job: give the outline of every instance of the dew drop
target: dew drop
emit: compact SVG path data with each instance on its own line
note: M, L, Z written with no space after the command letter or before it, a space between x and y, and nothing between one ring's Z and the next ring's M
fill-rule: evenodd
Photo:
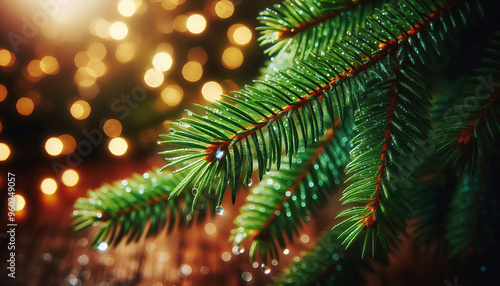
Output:
M250 178L247 182L247 186L251 186L252 185L252 181Z
M221 149L218 149L216 153L216 157L219 161L221 159L224 153Z
M270 274L271 270L272 269L265 264L263 262L261 265L261 268L264 274Z
M171 133L175 133L175 129L174 128L170 128L169 131Z
M195 186L192 190L192 194L195 195L198 193L198 188L196 187Z
M222 215L224 211L223 207L219 205L219 207L218 205L215 209L216 214L218 215Z
M290 251L288 251L290 250L286 248L283 250L283 254L286 255L288 255Z

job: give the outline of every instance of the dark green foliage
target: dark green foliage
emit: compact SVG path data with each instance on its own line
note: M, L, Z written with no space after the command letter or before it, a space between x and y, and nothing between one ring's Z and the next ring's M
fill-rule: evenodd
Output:
M246 203L240 210L240 214L234 221L235 225L230 240L236 245L243 244L246 239L252 239L249 255L251 261L256 260L259 254L264 264L269 256L272 259L279 259L279 249L286 249L286 240L293 242L294 236L298 235L301 224L308 221L315 214L315 210L327 203L329 197L336 189L343 179L343 170L349 159L348 153L351 148L349 143L353 136L352 123L347 122L341 127L337 127L334 131L330 130L322 141L318 143L317 148L300 149L291 167L285 166L278 172L274 171L264 176L263 181L253 188L250 195L246 197Z
M95 191L88 191L88 198L81 198L76 201L73 215L75 216L74 229L78 231L98 224L101 228L92 243L93 247L102 242L116 245L127 237L127 243L140 240L144 232L147 238L158 235L160 231L166 227L168 233L172 232L178 220L178 227L189 226L196 220L203 221L206 215L207 206L214 204L207 197L198 205L198 209L193 213L189 207L183 207L182 202L191 202L193 198L192 192L186 192L181 196L169 200L170 195L175 187L180 181L180 177L158 172L149 172L142 175L136 174L130 179L117 182L112 185L106 185Z

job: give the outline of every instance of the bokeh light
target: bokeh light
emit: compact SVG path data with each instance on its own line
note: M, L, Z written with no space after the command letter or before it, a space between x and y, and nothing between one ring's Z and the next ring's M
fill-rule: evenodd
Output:
M90 115L91 109L90 105L85 101L83 100L78 100L72 104L70 108L70 112L72 116L76 119L81 120L85 119Z
M109 137L117 137L121 135L122 131L122 125L119 120L113 119L109 119L104 123L103 128L103 130L105 134Z
M216 233L216 228L215 224L211 223L207 223L204 228L205 232L209 235L212 235Z
M78 183L79 179L79 175L78 174L75 170L71 169L69 169L64 171L61 177L63 184L69 187L73 187L74 186Z
M243 25L239 24L233 24L228 30L228 38L231 43L241 45L245 45L249 43L252 38L252 31L247 27Z
M6 161L9 157L11 152L9 147L8 145L4 143L0 143L0 161Z
M192 33L195 34L199 34L203 32L205 30L207 23L205 19L202 15L198 14L193 14L187 18L186 25L187 29Z
M233 3L231 1L225 0L220 0L222 1L218 1L215 6L215 12L217 15L219 17L223 19L228 18L233 15L234 11L235 8Z
M80 51L75 55L74 60L75 66L79 68L85 67L91 59L87 51Z
M97 77L101 77L106 74L107 70L107 68L105 64L101 61L98 61L92 60L88 63L87 67L91 70L92 70L94 76Z
M174 10L179 4L180 4L178 0L161 0L161 4L162 8L168 11Z
M134 45L130 43L124 42L125 43L120 43L116 49L115 54L116 59L121 62L125 63L130 61L134 58L135 54L135 47Z
M0 84L0 102L2 102L7 96L8 92L6 88L3 84Z
M136 12L137 8L136 4L131 0L121 0L118 4L118 10L121 15L126 17L130 17L131 16Z
M166 103L169 106L177 106L182 100L183 96L183 92L182 88L177 85L170 85L163 89L163 90L161 94L161 98L165 104Z
M14 54L9 51L5 49L0 49L0 66L3 67L8 67L12 66L16 59Z
M242 52L239 48L235 47L228 47L228 48L224 50L222 57L222 62L225 67L229 69L235 69L241 66L243 62L244 57Z
M40 69L45 73L50 75L54 75L58 73L60 69L59 64L56 58L52 56L44 56L40 61Z
M207 62L208 57L207 53L204 48L200 47L194 47L189 50L187 55L188 61L195 61L203 65Z
M19 99L16 104L16 108L19 113L20 114L26 116L30 115L33 112L34 108L34 104L31 98L23 97Z
M26 202L23 196L19 194L15 194L17 195L14 195L15 207L15 211L19 211L23 210L26 204Z
M159 52L153 57L153 61L152 62L154 67L160 71L166 71L170 69L172 65L173 61L172 57L167 53L163 52Z
M202 88L202 94L204 98L210 101L215 101L221 99L221 95L223 92L222 88L220 84L214 81L209 81L204 84Z
M63 149L63 143L60 139L55 137L52 137L48 139L45 144L45 149L48 154L54 156L56 156L62 153Z
M203 69L201 64L195 61L189 61L183 66L182 70L182 74L185 79L190 82L195 82L201 79L203 73Z
M73 136L67 134L63 134L58 137L58 139L62 142L63 146L61 153L67 155L67 154L71 154L76 148L77 143Z
M87 49L88 58L94 60L94 61L98 61L102 60L106 56L107 50L104 44L103 44L99 42L94 42L90 44L89 45ZM78 67L80 67L86 65L85 63L84 65Z
M109 34L113 39L117 40L121 40L125 38L127 36L128 32L128 28L126 24L122 22L118 21L113 23L109 26Z
M78 69L76 73L75 72L74 81L75 83L80 86L87 87L94 85L96 81L97 75L92 69L86 66Z
M45 178L41 183L40 188L43 193L47 195L53 195L57 190L58 186L56 181L52 178Z
M110 32L109 34L110 27L110 23L104 19L98 18L91 22L90 27L91 25L90 31L94 34L101 38L106 39L110 37Z
M40 66L40 60L35 59L35 60L30 61L30 62L27 67L27 70L30 76L35 77L35 78L43 76L44 74Z
M111 153L116 156L121 156L125 154L128 148L128 144L126 140L120 137L116 137L111 140L108 145L108 148Z
M164 79L164 76L162 72L155 68L152 68L147 70L144 76L144 80L147 85L151 87L155 88L159 86L163 83Z
M186 23L188 18L186 15L179 15L174 19L173 26L175 30L182 33L183 32L187 31L187 27Z

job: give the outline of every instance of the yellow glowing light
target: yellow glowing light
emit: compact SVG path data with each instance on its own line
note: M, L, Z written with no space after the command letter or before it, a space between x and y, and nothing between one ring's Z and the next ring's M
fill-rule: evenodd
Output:
M205 232L210 235L212 235L216 233L216 228L215 224L211 223L207 223L204 228Z
M183 97L183 92L182 88L177 85L170 85L164 89L161 94L161 98L167 105L172 106L177 106L181 101Z
M83 100L78 100L71 105L70 110L71 115L76 119L81 120L85 119L86 118L90 115L91 109L90 105L85 101Z
M250 29L248 27L244 26L239 26L241 27L236 28L233 33L232 36L234 43L241 45L245 45L249 43L252 38L252 33Z
M230 47L223 51L222 60L224 66L229 69L235 69L241 66L243 62L244 57L243 54L239 48L235 47Z
M83 51L80 51L75 55L74 60L75 66L79 68L86 66L90 60L90 58L87 52Z
M64 185L71 187L75 186L78 182L79 181L79 177L78 173L75 170L69 169L65 171L64 171L62 175L61 179Z
M117 156L121 156L127 152L128 146L127 142L123 138L119 137L115 137L117 138L113 138L109 143L108 148L113 155Z
M163 83L164 79L164 76L162 72L155 68L150 68L152 69L147 70L144 76L144 80L147 85L151 87L155 88L159 86Z
M33 60L28 64L27 69L28 73L32 76L35 77L39 77L43 75L44 73L41 68L40 65L40 60Z
M47 195L51 195L55 193L57 189L58 188L57 183L53 178L47 178L43 180L40 186L42 192Z
M121 62L128 62L134 58L135 54L135 46L129 43L121 43L117 48L115 54L116 59Z
M122 127L121 122L115 119L110 119L106 121L103 126L103 130L106 135L110 137L118 137L122 132Z
M176 30L179 32L185 32L187 29L186 23L188 18L186 15L178 15L174 20L173 25L175 30Z
M228 18L233 15L234 11L234 5L231 1L225 0L220 0L215 6L215 11L218 17L222 18L223 19Z
M204 48L200 47L192 47L188 52L188 53L187 57L189 61L194 61L198 62L202 65L204 65L206 62L208 58L207 54Z
M97 61L101 61L106 56L107 50L104 44L103 44L99 42L94 42L90 44L87 49L88 58Z
M214 81L209 81L204 84L202 88L202 94L204 98L210 101L215 101L221 99L221 95L223 92L222 88L220 84Z
M54 75L58 73L59 71L59 64L56 58L52 56L46 56L42 58L40 62L40 69L45 73L50 75Z
M168 11L174 10L179 4L179 1L175 0L161 0L161 4L162 8Z
M0 143L0 161L4 161L8 159L10 155L10 149L8 145L4 143Z
M130 17L131 16L136 12L137 8L136 4L131 0L121 0L118 5L118 10L121 15L126 17Z
M92 60L88 63L87 67L93 71L95 76L97 77L101 77L102 76L107 72L107 68L105 64L101 61L98 61Z
M91 29L91 32L95 33L98 37L105 39L109 38L110 36L109 30L110 28L110 23L103 19L97 19L91 23L91 26L93 26L93 29Z
M15 211L19 211L23 210L26 204L26 202L23 196L19 194L15 194L17 195L14 195L15 209Z
M12 65L15 61L15 56L9 51L5 49L0 49L0 66L3 67L8 67Z
M75 74L74 78L74 82L78 85L80 86L87 87L94 85L96 81L97 75L91 68L87 67L81 67L83 68L79 68Z
M199 34L203 32L205 30L207 22L203 16L199 14L194 14L190 16L189 16L186 22L186 26L189 31L194 34Z
M119 21L112 23L109 27L109 34L113 39L117 40L121 40L125 38L128 33L128 28L125 23Z
M203 69L201 64L195 61L189 61L183 66L182 73L183 77L188 81L193 82L195 82L201 79L203 73Z
M155 55L152 62L154 67L159 70L162 71L166 71L170 69L172 65L173 61L172 57L167 53L163 52L160 52Z
M22 97L17 101L16 108L19 113L20 114L26 116L30 115L33 112L34 108L34 104L32 100L30 98Z
M6 88L3 84L0 84L0 102L2 102L7 96L8 92Z
M63 145L62 141L58 138L54 137L52 137L48 139L45 144L45 148L46 152L50 155L55 156L60 155L63 150Z
M77 143L73 136L66 134L64 134L58 137L58 139L62 142L63 146L62 152L60 153L67 155L67 154L71 154L76 148Z

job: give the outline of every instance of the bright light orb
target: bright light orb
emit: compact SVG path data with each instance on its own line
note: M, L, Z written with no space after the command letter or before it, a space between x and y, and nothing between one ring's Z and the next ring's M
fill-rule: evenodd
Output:
M183 92L182 88L176 85L172 85L168 86L163 90L161 94L161 98L167 105L171 106L175 106L179 105L182 100L183 96Z
M78 182L79 181L79 177L78 173L75 170L69 169L65 171L64 171L61 178L64 185L71 187L75 186Z
M226 0L222 0L218 2L217 2L215 6L215 11L218 17L219 17L223 19L228 18L233 15L234 11L235 8L233 3L230 1Z
M14 195L15 209L16 212L23 210L26 204L26 202L23 196L19 194L15 194L17 195Z
M40 186L42 192L47 195L52 195L56 192L57 188L58 188L57 183L53 178L47 178L43 180Z
M172 57L167 53L163 52L160 52L155 55L152 62L154 67L160 71L166 71L170 69L172 65L173 61Z
M221 99L221 95L223 92L222 88L220 84L214 81L209 81L204 84L202 88L202 94L205 99L211 101L215 101Z
M115 137L117 138L113 138L109 143L108 148L113 155L117 156L121 156L125 154L128 148L128 144L127 144L126 140L120 137Z
M137 8L136 4L131 0L121 0L118 5L118 10L121 15L126 17L130 17L131 16L136 12Z
M205 30L207 22L203 16L199 14L194 14L190 16L189 16L186 22L186 26L189 31L194 34L199 34L203 32Z
M4 143L0 143L0 161L4 161L8 159L10 155L10 149L8 145Z
M86 118L90 115L91 109L90 105L85 101L83 100L79 100L72 104L70 108L70 112L71 114L75 119L82 120Z
M127 36L128 32L128 28L125 23L118 21L113 23L109 26L109 34L113 39L117 40L121 40L125 38Z
M32 100L29 98L23 97L19 99L16 104L16 108L19 113L20 114L26 116L30 115L33 112L34 108L34 104Z
M153 88L159 87L163 82L164 81L164 77L163 73L159 70L155 68L150 68L152 69L147 70L144 76L144 80L147 85Z
M60 154L63 150L63 146L64 147L62 142L59 138L53 137L52 137L48 139L45 144L45 149L48 154L52 156L56 156Z
M201 79L203 73L203 69L201 64L195 61L189 61L184 65L182 70L182 74L185 79L190 82L195 82Z
M230 47L226 49L225 49L222 56L222 62L225 67L229 69L235 69L241 66L243 62L244 57L242 52L239 48L235 47Z

